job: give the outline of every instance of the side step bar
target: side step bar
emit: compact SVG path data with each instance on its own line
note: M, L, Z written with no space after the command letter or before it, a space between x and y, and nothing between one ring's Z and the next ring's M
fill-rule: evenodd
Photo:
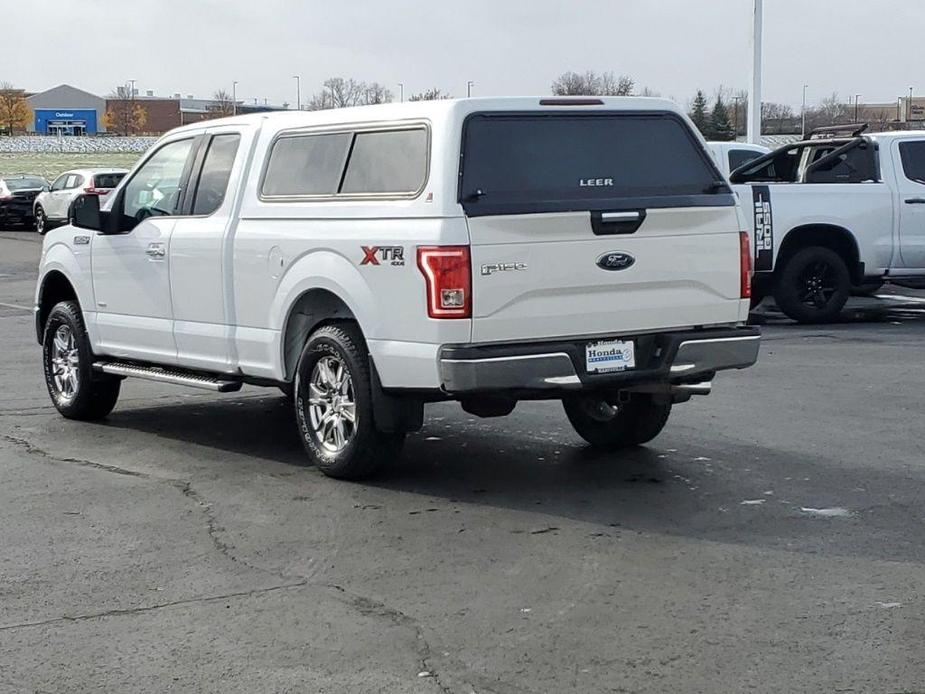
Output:
M231 392L240 390L242 386L241 381L165 367L146 366L114 362L96 362L92 365L94 370L109 374L125 377L131 377L199 388L219 392Z

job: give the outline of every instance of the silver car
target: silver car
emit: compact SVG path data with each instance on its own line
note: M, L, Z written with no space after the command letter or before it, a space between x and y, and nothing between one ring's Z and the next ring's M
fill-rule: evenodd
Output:
M40 193L35 200L33 206L36 231L41 234L58 225L67 223L72 203L77 196L86 194L99 195L101 204L119 183L128 171L124 169L78 169L65 172L58 176L47 191Z

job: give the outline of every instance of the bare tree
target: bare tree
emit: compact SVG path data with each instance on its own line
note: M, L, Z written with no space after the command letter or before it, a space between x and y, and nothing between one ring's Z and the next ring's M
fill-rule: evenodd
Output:
M787 131L791 131L796 127L794 121L794 113L791 105L772 102L763 102L761 106L761 117L764 131L769 134L781 134Z
M368 83L351 78L331 77L324 81L322 91L312 95L307 104L307 110L320 110L374 104L389 103L393 101L393 93L379 82Z
M432 87L419 93L412 95L409 100L412 101L425 101L449 99L454 97L436 87Z
M629 75L622 75L615 77L613 72L607 72L599 74L592 70L588 70L581 74L571 71L563 73L551 84L552 94L562 96L573 95L596 96L604 95L617 96L631 95L635 86L634 80Z
M31 114L26 101L24 91L13 87L10 82L2 82L0 86L0 123L6 130L8 135L12 135L16 129L25 129L29 125Z
M374 104L391 103L393 100L392 92L383 85L377 82L370 82L366 87L364 91L364 104Z
M233 115L236 109L232 95L223 89L218 89L213 95L211 104L207 108L211 118L216 118L225 117Z

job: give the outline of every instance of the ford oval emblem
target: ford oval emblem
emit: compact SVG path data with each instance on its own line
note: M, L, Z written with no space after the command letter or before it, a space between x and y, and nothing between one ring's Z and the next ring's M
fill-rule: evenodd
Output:
M627 253L614 251L605 253L599 257L596 264L602 269L610 271L615 271L624 270L632 266L636 259L631 255Z

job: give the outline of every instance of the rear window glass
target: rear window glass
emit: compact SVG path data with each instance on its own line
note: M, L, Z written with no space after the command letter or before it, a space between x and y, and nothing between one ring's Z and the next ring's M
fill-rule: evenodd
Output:
M479 115L468 118L464 135L460 200L469 215L567 210L604 209L620 206L657 207L735 204L728 187L722 184L721 174L681 119L665 114L609 114L585 115Z
M262 195L272 196L332 195L337 191L353 133L328 134L287 136L277 140L271 151L262 189Z
M94 187L99 188L115 188L124 177L125 173L109 173L105 174L98 174L94 175Z
M48 184L44 179L37 177L19 177L17 178L8 178L2 179L8 189L12 191L35 189L40 189Z
M427 167L427 132L423 127L418 129L377 132L361 132L357 133L340 193L347 194L398 194L415 192L423 186Z
M920 183L925 183L925 141L916 141L914 142L904 142L900 143L899 148L904 174L907 179Z
M763 155L763 153L759 151L748 150L744 149L731 149L728 153L729 167L730 171L734 170L743 165Z

